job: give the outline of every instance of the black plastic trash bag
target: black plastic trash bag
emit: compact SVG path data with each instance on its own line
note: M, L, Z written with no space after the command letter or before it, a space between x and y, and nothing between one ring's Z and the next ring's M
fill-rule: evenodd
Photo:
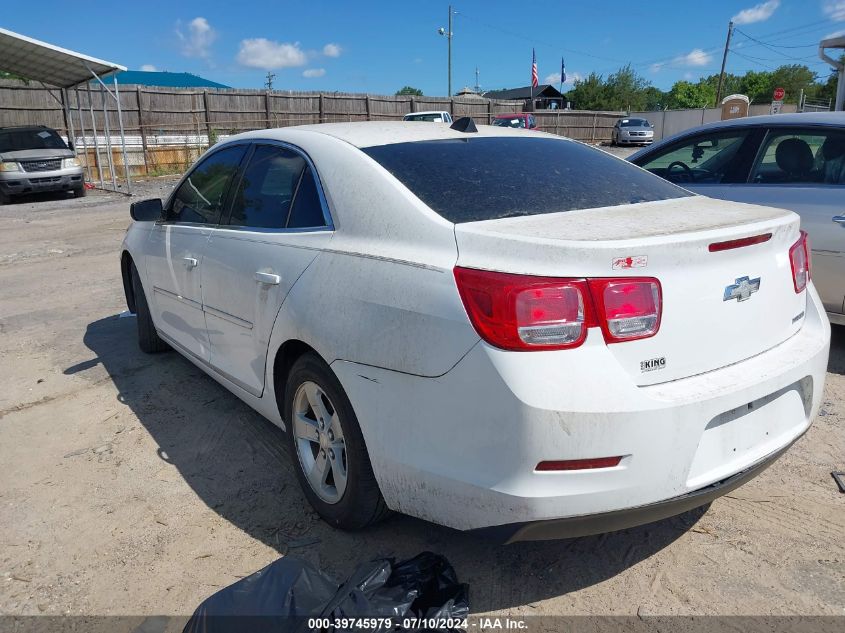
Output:
M298 632L322 630L330 631L379 630L460 630L469 614L468 585L459 583L453 568L443 556L424 551L414 558L396 564L393 559L382 559L359 565L347 580L340 586L305 561L290 557L285 557L209 597L197 609L184 628L183 633Z

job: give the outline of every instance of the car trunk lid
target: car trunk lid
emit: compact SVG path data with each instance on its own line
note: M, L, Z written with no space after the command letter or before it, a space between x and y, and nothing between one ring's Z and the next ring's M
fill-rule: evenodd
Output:
M609 344L608 348L637 384L647 385L699 374L741 361L774 347L799 330L806 302L806 293L795 294L788 249L799 237L798 216L788 211L696 197L613 207L456 224L455 231L459 254L457 266L512 273L574 278L653 277L661 282L663 306L659 331L652 338ZM767 241L711 253L710 244L769 234Z

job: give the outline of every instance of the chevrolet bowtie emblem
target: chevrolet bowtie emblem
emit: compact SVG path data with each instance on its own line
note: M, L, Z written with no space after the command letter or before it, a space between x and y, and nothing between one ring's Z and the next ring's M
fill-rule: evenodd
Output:
M735 299L739 302L749 299L751 295L759 290L761 281L759 277L751 280L747 275L736 279L734 284L726 286L724 292L723 301L727 301Z

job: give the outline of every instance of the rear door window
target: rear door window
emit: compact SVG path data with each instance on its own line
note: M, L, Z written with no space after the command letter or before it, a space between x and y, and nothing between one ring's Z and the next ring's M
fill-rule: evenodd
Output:
M770 131L763 144L752 173L751 183L762 184L813 183L831 185L845 185L845 132L818 128L779 130Z
M378 162L427 205L447 220L456 223L559 212L686 197L692 194L607 153L573 141L551 138L476 137L464 139L409 142L363 148L362 151Z
M636 162L641 167L672 182L683 184L710 183L709 184L746 182L753 155L754 143L750 130L746 129L699 134L650 153Z

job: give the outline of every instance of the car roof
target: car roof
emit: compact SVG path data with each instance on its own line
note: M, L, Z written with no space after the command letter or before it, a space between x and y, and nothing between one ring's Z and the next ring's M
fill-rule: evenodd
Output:
M523 117L527 117L529 113L500 113L502 114L498 114L493 118L506 118Z
M682 134L687 134L702 130L748 126L776 126L780 127L802 125L825 125L845 127L845 112L812 112L810 113L791 113L772 115L760 115L714 122L703 125L683 132Z
M574 142L567 138L541 132L484 125L477 125L477 132L470 133L457 131L446 125L421 126L417 123L401 121L365 122L328 123L261 130L240 134L227 139L227 143L239 139L258 138L288 141L288 132L305 132L330 136L346 142L358 148L362 148L401 143L436 140L465 140L473 138L486 137L521 136L534 139L540 134L566 142Z

